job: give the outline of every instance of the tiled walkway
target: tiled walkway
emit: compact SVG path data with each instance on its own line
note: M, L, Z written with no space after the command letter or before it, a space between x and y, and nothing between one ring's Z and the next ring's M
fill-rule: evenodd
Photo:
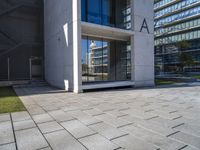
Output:
M104 92L96 92L79 94L65 93L55 90L49 87L16 88L16 91L27 108L28 112L20 112L0 115L0 150L52 150L115 150L120 150L124 149L133 150L196 150L200 149L200 87L188 87L157 89L129 90L120 90Z

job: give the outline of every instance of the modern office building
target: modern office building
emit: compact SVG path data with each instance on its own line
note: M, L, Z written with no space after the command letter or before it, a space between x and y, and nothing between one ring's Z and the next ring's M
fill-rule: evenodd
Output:
M45 79L50 84L68 91L80 92L85 89L112 87L123 86L150 86L154 85L154 42L153 9L153 0L70 0L63 0L58 2L54 0L44 0L44 15L45 43Z
M200 1L198 0L155 0L154 2L155 34L155 55L156 75L163 75L174 74L179 73L181 65L183 67L183 54L185 60L189 58L194 63L188 64L190 63L184 65L183 71L189 73L200 73Z
M124 86L150 86L154 85L154 39L153 0L61 0L2 0L1 5L0 20L1 37L5 42L0 43L1 54L0 63L0 78L3 80L14 80L31 79L37 77L42 77L51 85L68 91L81 92L86 89L102 88ZM15 45L13 40L17 40ZM39 43L39 47L36 43Z

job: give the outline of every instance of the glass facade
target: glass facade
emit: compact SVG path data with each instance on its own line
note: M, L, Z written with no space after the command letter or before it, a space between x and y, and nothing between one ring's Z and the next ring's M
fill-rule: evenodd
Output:
M98 24L107 26L125 29L131 29L131 15L130 0L82 0L81 3L82 21Z
M179 10L184 9L192 5L194 5L194 4L199 2L199 0L184 0L182 1L181 1L173 5L168 6L170 7L165 7L165 8L160 10L156 12L154 16L155 16L155 18L161 17L162 16L168 13L171 13ZM162 1L158 3L156 3L154 8L156 8L160 5L157 5L162 2L164 1ZM167 0L170 2L172 1Z
M155 14L155 65L156 75L162 75L186 73L200 73L200 44L199 46L200 38L200 0L185 0L181 1L161 0L155 0L155 4L154 8ZM181 55L187 56L192 63L183 64L183 62L181 59Z
M196 6L198 7L192 8L191 9L175 14L171 15L167 17L162 18L156 21L156 27L160 27L161 26L172 22L181 20L182 19L186 19L186 18L194 16L199 14L200 12L200 6Z
M115 81L119 81L130 80L131 78L131 50L129 42L120 41L104 39L89 37L83 36L82 39L82 81L85 82L94 82Z

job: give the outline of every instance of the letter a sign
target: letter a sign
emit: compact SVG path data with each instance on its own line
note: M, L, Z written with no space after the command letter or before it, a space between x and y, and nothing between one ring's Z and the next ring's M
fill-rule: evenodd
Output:
M141 32L144 30L142 29L147 29L145 30L149 33L147 34L151 33L149 31L148 25L145 18L144 18L140 31Z

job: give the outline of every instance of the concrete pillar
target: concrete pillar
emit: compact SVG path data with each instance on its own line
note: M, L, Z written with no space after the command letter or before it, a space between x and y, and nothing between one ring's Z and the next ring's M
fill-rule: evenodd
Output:
M132 79L135 83L136 88L137 87L144 86L154 86L154 21L153 16L154 18L153 6L154 0L132 0L132 30L134 30L134 36L131 37L131 41L133 50L132 55Z
M73 83L74 87L73 91L76 93L78 93L82 92L82 72L81 65L82 67L81 56L81 10L81 0L73 0L72 7L73 15L73 21L72 19L73 25Z

